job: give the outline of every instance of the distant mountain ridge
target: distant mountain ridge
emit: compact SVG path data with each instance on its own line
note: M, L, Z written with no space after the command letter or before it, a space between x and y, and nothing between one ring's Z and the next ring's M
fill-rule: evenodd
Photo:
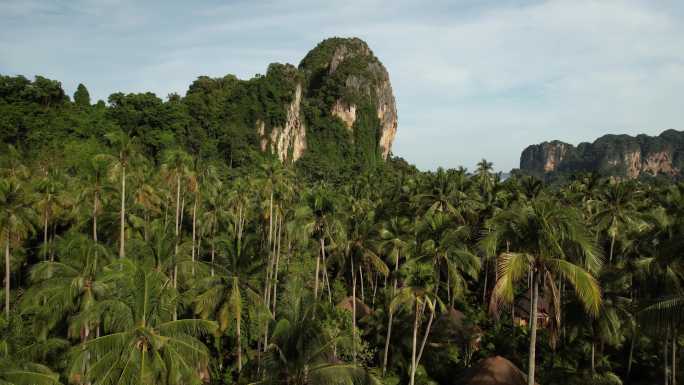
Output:
M632 179L643 177L663 176L677 179L681 178L684 167L684 132L670 129L657 136L650 136L643 134L635 136L625 135L604 135L592 143L584 142L576 146L556 140L528 146L520 155L520 169L522 173L543 177L555 176L580 172L594 172L604 176Z

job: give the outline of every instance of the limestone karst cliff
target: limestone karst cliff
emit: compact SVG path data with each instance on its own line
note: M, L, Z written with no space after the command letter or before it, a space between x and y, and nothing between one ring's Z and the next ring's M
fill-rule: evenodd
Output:
M639 135L635 137L627 135L604 135L592 143L582 143L577 146L558 141L545 142L529 146L522 152L520 160L520 171L541 177L557 174L569 174L579 172L594 172L607 176L632 179L647 176L663 176L675 178L680 178L684 169L684 132L672 130L667 130L657 136Z
M275 65L271 65L266 76L284 87L290 95L279 107L283 109L282 119L275 121L260 117L255 119L254 126L259 139L259 146L262 151L270 151L284 161L297 161L313 146L319 147L334 144L352 147L340 152L339 156L362 155L367 158L375 158L377 153L381 159L388 159L397 128L397 111L388 72L364 41L356 38L332 38L323 41L307 54L296 69L290 66L280 71L274 71ZM329 134L340 127L344 127L343 133Z

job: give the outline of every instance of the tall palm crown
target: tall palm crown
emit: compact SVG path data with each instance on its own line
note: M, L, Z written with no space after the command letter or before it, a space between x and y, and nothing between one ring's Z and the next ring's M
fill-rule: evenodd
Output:
M528 384L534 384L537 317L537 306L540 286L551 298L554 309L554 321L560 324L558 293L558 288L555 282L558 276L568 281L574 288L578 298L590 315L598 315L601 303L601 292L597 281L592 274L601 268L602 258L580 214L576 209L562 206L550 198L542 196L527 203L516 203L509 209L498 214L492 218L488 226L492 231L481 240L481 247L492 256L502 249L507 251L500 254L497 268L499 277L492 294L491 309L496 314L501 304L513 302L517 282L531 276L532 285L530 353L529 357Z
M209 358L209 351L197 337L214 333L217 325L212 321L194 319L172 320L178 293L171 286L169 277L158 270L127 260L121 260L109 268L110 276L121 293L119 298L99 302L88 311L105 319L104 328L109 334L89 341L73 349L70 372L71 377L78 377L85 363L92 358L94 362L87 374L87 380L95 384L178 384L199 383L206 374Z

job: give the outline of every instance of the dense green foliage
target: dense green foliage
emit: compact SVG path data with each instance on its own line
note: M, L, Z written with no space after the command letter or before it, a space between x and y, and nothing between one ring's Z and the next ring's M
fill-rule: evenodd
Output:
M57 81L0 76L0 242L4 272L0 324L0 383L19 384L379 384L460 384L479 360L501 354L542 384L673 384L679 375L680 326L684 301L681 251L684 237L684 185L659 180L618 182L588 174L575 176L562 185L547 186L532 177L516 176L502 181L485 159L472 174L461 168L422 173L398 157L382 163L378 147L377 88L379 62L371 55L348 55L331 75L330 58L340 47L365 53L365 43L354 39L326 39L298 66L272 64L265 75L244 81L231 76L196 79L185 96L171 95L165 101L150 93L113 95L92 105L88 90L80 84L71 102ZM281 162L262 150L255 124L262 121L267 132L284 124L297 87L303 87L302 114L307 127L308 150L298 162ZM332 103L354 103L357 115L351 130L329 113Z

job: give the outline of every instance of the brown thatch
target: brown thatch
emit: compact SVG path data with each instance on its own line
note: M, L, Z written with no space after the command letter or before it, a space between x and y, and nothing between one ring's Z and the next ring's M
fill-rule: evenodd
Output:
M363 318L371 313L371 309L356 296L356 308L357 318ZM352 305L353 301L351 296L344 299L337 304L337 307L347 310L351 312L352 310Z
M448 341L453 343L454 342L462 346L466 346L473 350L479 350L479 344L482 334L480 327L474 324L468 322L464 313L451 307L439 317L435 325L435 339Z
M527 385L527 376L509 360L500 356L485 358L479 362L474 366L467 370L466 374L456 383L464 385Z

